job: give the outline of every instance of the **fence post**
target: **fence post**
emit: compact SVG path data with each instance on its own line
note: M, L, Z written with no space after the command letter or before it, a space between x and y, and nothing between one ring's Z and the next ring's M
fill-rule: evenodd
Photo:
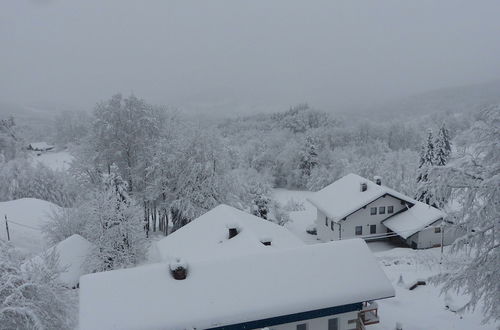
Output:
M10 236L8 224L7 215L4 215L5 219L5 224L6 228L7 236L8 241L10 241Z

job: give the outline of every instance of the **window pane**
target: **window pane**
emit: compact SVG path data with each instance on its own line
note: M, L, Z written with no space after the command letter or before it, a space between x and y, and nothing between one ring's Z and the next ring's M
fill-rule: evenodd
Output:
M332 220L330 224L331 224L331 229L333 232L334 228L334 223Z
M370 225L370 234L375 234L376 232L376 225Z
M355 235L362 235L362 226L356 226L355 229Z
M305 323L301 324L298 324L296 328L298 330L307 330L307 324Z
M393 206L388 206L387 210L389 214L392 214L394 211Z
M441 228L439 227L435 227L434 230L435 233L441 233Z
M325 225L328 226L328 219L329 218L325 217Z
M385 206L381 206L380 208L379 206L379 214L385 214Z
M372 207L370 210L370 214L372 215L376 215L377 213L377 208L376 207Z
M336 318L332 319L329 319L328 322L328 330L339 330L338 323L338 319Z

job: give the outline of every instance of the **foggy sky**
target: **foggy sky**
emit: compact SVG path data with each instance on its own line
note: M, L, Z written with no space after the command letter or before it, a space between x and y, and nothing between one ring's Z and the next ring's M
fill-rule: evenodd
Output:
M36 103L66 104L86 109L117 92L136 94L152 103L176 106L182 108L260 108L268 106L285 106L306 101L313 106L327 110L362 106L437 88L477 83L500 78L500 1L417 0L369 1L289 1L258 0L238 1L72 0L0 0L0 101L25 105Z

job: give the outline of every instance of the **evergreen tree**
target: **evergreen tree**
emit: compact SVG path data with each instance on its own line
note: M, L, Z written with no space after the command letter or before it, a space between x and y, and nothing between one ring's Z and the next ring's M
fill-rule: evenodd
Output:
M303 148L300 153L299 170L300 170L301 182L304 187L308 180L311 175L312 171L318 164L318 154L317 150L316 141L312 136L308 135L305 139L305 143Z
M444 123L439 130L435 140L434 147L435 148L434 155L434 164L437 166L442 166L446 165L450 156L451 152L451 144L449 138L449 134L447 129Z
M434 142L433 135L431 130L429 130L427 136L426 140L423 145L421 149L419 165L417 173L417 192L416 199L420 201L424 202L428 204L431 198L431 194L429 190L428 174L430 170L434 164L435 157L434 152Z
M120 268L133 266L142 260L144 253L144 236L142 225L142 213L140 209L128 195L127 182L122 179L116 166L110 166L110 174L104 175L102 188L91 193L86 203L82 205L82 214L87 220L85 237L96 246L88 259L89 271L105 271Z
M452 165L444 166L436 166L429 175L436 189L452 189L451 195L458 203L459 209L450 214L460 226L467 228L467 235L456 240L452 247L452 252L465 251L465 258L437 278L444 283L443 291L450 290L466 294L469 298L467 303L460 310L473 310L482 302L485 321L491 320L496 321L500 320L500 308L498 302L500 295L500 274L499 270L500 260L500 226L499 222L500 206L500 105L483 108L477 115L476 121L472 127L460 137L470 143L470 150L454 161Z

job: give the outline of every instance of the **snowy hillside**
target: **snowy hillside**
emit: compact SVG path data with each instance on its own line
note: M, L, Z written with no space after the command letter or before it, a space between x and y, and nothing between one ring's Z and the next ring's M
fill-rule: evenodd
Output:
M33 163L40 163L44 165L53 170L60 171L66 171L70 166L74 158L68 151L47 151L49 152L44 152L39 155L36 154L38 153L32 152L31 155Z

